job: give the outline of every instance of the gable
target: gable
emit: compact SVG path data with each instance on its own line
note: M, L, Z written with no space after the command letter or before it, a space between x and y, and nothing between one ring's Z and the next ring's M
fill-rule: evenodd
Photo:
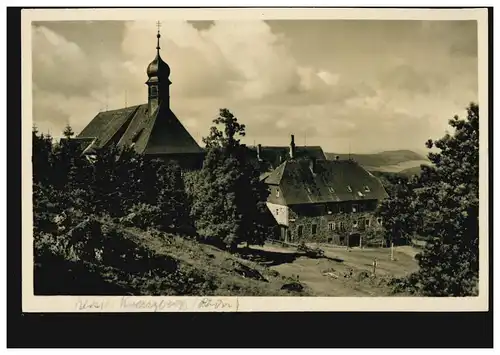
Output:
M147 143L144 152L146 154L175 154L198 153L202 153L203 151L171 110L166 106L161 106L151 126L151 129L146 132L148 136Z

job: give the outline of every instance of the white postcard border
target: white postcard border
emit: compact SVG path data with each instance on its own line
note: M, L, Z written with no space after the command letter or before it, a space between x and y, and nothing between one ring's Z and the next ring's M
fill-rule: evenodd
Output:
M488 165L488 50L488 9L327 9L300 8L277 9L263 8L239 9L235 8L215 9L126 9L112 8L106 9L46 9L22 10L21 22L22 86L22 230L22 302L23 312L140 312L215 311L247 312L258 311L464 311L487 311L489 294L489 249L488 210L489 206ZM31 139L32 120L31 21L86 20L146 20L150 21L165 20L233 20L298 19L341 19L456 20L478 20L478 94L481 113L480 118L480 239L480 267L479 296L458 298L410 297L189 297L107 296L34 296L33 291L33 251Z

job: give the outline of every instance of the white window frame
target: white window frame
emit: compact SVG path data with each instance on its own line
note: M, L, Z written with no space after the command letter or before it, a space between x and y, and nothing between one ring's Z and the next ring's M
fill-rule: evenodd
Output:
M365 221L365 227L371 227L371 220L370 218L366 218Z
M352 204L351 207L352 212L354 213L359 212L359 209L358 204Z
M314 223L312 224L311 225L311 235L317 235L318 231L318 224Z
M336 223L334 222L328 222L328 230L331 231L335 231L336 229Z

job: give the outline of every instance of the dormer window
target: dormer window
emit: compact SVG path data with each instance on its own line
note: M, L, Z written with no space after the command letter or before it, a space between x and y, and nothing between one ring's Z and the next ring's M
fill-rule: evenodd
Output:
M352 189L350 185L347 185L347 190L350 192L352 192Z
M330 193L335 193L335 190L331 187L328 188Z
M364 186L364 192L370 192L370 188L368 186Z
M311 191L309 187L306 187L308 193L311 194Z

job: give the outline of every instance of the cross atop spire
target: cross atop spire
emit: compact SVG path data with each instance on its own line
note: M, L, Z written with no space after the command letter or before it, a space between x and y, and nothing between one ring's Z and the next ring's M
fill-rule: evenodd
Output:
M160 33L160 29L161 25L160 21L157 21L156 24L158 33L157 31L157 46L156 48L159 55L159 53L160 47L159 40L161 36Z

